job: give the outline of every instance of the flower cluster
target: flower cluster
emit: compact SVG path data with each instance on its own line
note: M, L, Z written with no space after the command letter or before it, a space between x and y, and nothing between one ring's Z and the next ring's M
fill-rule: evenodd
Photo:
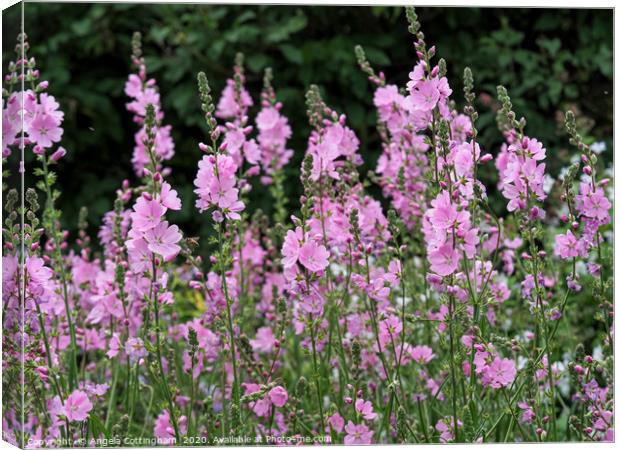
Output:
M136 33L132 42L133 46L132 61L138 72L130 74L124 88L125 94L133 100L127 104L127 110L134 115L133 120L142 127L135 135L135 144L132 162L135 171L138 176L145 176L144 169L153 162L152 156L156 156L159 163L169 160L174 156L174 142L171 135L171 126L162 124L164 117L164 113L162 109L160 96L155 79L147 77L147 68L142 53L140 35ZM155 122L153 126L154 138L154 155L149 155L144 143L147 133L145 121L149 104L155 109ZM160 166L156 168L165 175L170 169L164 169Z
M170 126L163 125L165 94L147 74L139 35L134 35L132 63L137 69L124 86L137 127L133 160L136 178L121 182L109 211L102 217L95 242L90 240L87 209L80 210L76 235L64 230L55 171L66 152L60 145L64 115L31 58L24 58L28 45L20 35L17 63L10 63L3 93L3 162L13 161L18 147L34 153L32 174L38 183L24 192L23 205L15 188L4 192L3 257L3 296L4 438L14 444L51 446L77 439L147 437L165 445L217 445L234 436L253 436L257 442L307 442L325 439L349 445L397 443L603 441L614 440L612 259L611 188L598 147L580 134L573 113L566 113L566 131L578 154L555 182L546 164L555 150L526 135L526 119L516 119L507 89L498 87L497 122L506 142L496 149L482 138L472 71L463 71L463 97L451 90L446 63L427 42L413 7L406 10L415 50L407 85L389 84L385 73L375 73L361 46L355 50L361 70L367 75L377 113L378 159L373 171L362 175L361 139L350 121L313 84L305 95L310 130L293 130L277 98L271 69L265 71L259 105L247 88L242 54L236 57L233 72L218 100L214 101L205 72L198 73L198 95L206 125L206 139L197 145L193 198L183 198L164 164L175 155ZM207 243L186 234L172 221L189 201L206 228ZM308 137L297 181L290 178L294 150L288 148L293 131ZM255 208L250 190L258 186L267 197L265 211ZM285 185L299 182L303 191L296 210ZM25 403L11 384L24 381Z

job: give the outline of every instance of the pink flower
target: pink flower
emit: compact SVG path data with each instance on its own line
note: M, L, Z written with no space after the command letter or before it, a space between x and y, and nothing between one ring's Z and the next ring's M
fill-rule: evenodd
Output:
M412 359L417 362L421 364L425 364L431 361L435 357L431 348L425 345L419 345L412 348L410 352Z
M366 420L372 420L378 416L374 413L372 403L369 401L365 401L362 399L357 399L355 403L355 409L357 413L361 415Z
M165 214L166 209L159 201L154 199L148 201L145 197L141 196L137 200L133 208L134 211L131 215L132 223L132 227L138 231L146 231L155 227L160 223L160 219Z
M262 169L269 175L273 174L275 170L280 169L288 163L293 153L291 150L286 149L286 142L291 136L291 130L286 117L282 116L277 108L272 106L265 106L259 113L256 118L256 124L259 131L257 139L260 146L260 154Z
M562 234L556 235L555 240L556 244L554 252L563 259L568 259L580 256L584 253L580 248L581 246L579 242L569 229L566 234Z
M64 414L68 420L72 422L77 421L82 421L88 418L89 414L93 407L93 406L85 392L78 390L74 390L66 400L64 406Z
M611 208L611 204L605 196L603 188L600 187L593 191L590 183L584 182L580 186L580 192L576 197L577 207L582 214L588 217L604 222L608 221L609 215L609 209Z
M112 358L118 355L121 345L118 333L114 333L112 337L110 338L109 343L109 349L106 353L106 356L108 356L108 358Z
M283 267L287 269L293 267L296 263L299 257L300 245L300 240L303 239L303 232L301 228L297 227L295 231L289 230L286 235L284 241L282 249L282 261Z
M224 214L228 219L233 220L238 220L242 218L239 213L245 209L245 205L242 201L238 200L238 189L234 189L227 191L226 195L222 196L217 204L223 210Z
M168 261L175 257L180 251L180 246L176 243L180 241L182 237L177 225L168 226L168 221L162 222L154 228L147 231L144 238L148 244L148 249L154 253L161 255L166 261Z
M344 445L367 445L372 443L372 437L374 432L369 430L367 426L362 424L356 425L350 419L345 428L346 434L344 441Z
M456 225L458 220L463 216L458 211L456 205L452 202L448 191L441 191L438 195L431 203L432 208L427 213L432 223L433 227L443 230L449 229Z
M274 348L276 340L270 327L262 327L257 330L256 338L249 341L254 351L261 353L270 353Z
M441 276L447 276L455 272L458 266L460 256L458 252L453 248L451 243L446 243L435 250L429 253L428 258L431 264L431 270Z
M222 209L214 212L214 219L217 221L223 221L223 215L232 220L236 220L240 219L239 213L244 209L245 205L238 198L239 189L235 187L236 183L236 172L238 167L233 158L228 155L219 154L215 156L211 155L205 155L199 163L199 169L194 182L196 189L193 191L199 196L195 206L201 211L214 207Z
M380 341L383 345L391 343L396 341L397 336L399 336L402 331L402 324L400 320L397 316L392 315L383 320L379 324L379 337ZM388 296L389 294L389 288L388 290ZM380 281L383 283L383 280Z
M169 443L174 441L175 437L175 431L170 418L170 414L167 409L160 413L155 421L154 432L155 438L162 439L164 443Z
M240 98L241 96L241 105L238 104L235 97L235 81L228 78L226 86L222 92L215 115L219 118L226 119L232 118L240 112L240 106L245 109L253 105L253 101L248 92L245 88L242 88Z
M415 85L411 91L411 99L415 108L425 111L431 111L437 104L440 98L440 93L438 88L436 79L430 79L432 80L421 81L415 84Z
M126 245L128 250L128 257L131 270L137 273L142 273L152 268L152 254L148 243L142 238L135 238L127 241Z
M483 384L488 385L495 389L508 386L513 382L516 377L516 367L513 360L506 358L504 359L496 356L492 363L486 367L483 376Z
M267 398L263 398L256 401L252 407L252 409L258 417L269 417L272 407L271 401Z
M270 400L275 406L279 407L283 407L286 403L288 399L288 393L284 388L280 386L276 386L270 390L268 395Z
M42 258L36 257L28 257L26 260L25 266L30 282L35 283L41 285L45 284L52 276L53 272L50 268L46 267L44 262Z
M147 356L147 351L141 338L132 338L127 339L125 347L125 350L128 356L130 356L133 361L136 361Z
M127 96L134 98L138 97L141 94L143 87L142 81L138 75L134 74L130 74L127 81L126 80L124 91Z
M336 412L331 416L327 419L328 426L332 426L330 427L337 433L341 433L344 428L344 420L340 414ZM325 432L329 432L328 428Z
M454 417L450 416L439 420L435 426L435 429L440 432L440 443L446 443L452 441L454 438ZM458 421L456 426L461 427L462 425L461 421Z
M51 155L50 159L55 162L57 162L65 156L67 152L65 148L61 147L60 147Z
M518 402L518 407L522 410L522 414L520 419L520 423L531 424L536 415L533 410L529 405L528 403L524 402Z
M29 137L39 145L44 148L48 148L54 143L59 142L63 133L63 130L53 116L45 114L41 114L36 116L30 125L29 133Z
M312 241L306 241L299 250L299 262L311 272L318 272L325 269L329 263L328 259L329 253L323 245L318 245Z
M177 191L171 188L171 185L167 182L163 182L161 188L160 197L160 201L163 206L172 210L181 210L181 200L178 198Z

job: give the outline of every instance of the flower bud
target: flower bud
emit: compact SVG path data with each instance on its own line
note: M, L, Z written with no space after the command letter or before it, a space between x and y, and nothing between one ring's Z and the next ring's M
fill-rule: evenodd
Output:
M443 279L441 276L434 274L427 274L426 279L429 283L430 284L441 284Z
M493 161L493 155L486 153L488 154L483 155L479 160L480 163L483 164L491 161L492 159Z
M529 139L527 136L523 138L521 142L521 145L523 149L527 149L529 144Z
M57 162L66 155L66 151L63 147L59 147L57 151L52 154L51 159L52 161Z

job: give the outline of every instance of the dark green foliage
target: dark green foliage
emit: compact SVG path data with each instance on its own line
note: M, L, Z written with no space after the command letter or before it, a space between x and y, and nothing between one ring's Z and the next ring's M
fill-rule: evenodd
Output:
M58 184L64 194L58 200L64 227L75 230L81 205L88 205L89 223L98 224L103 213L113 208L114 193L124 177L132 180L131 157L136 126L125 109L124 83L129 73L132 35L135 30L143 34L143 51L150 75L156 77L161 91L166 123L172 124L176 150L170 179L184 201L183 210L169 217L189 235L205 235L205 219L195 213L192 181L200 154L196 143L208 141L196 85L198 71L207 73L216 103L226 78L231 77L236 52L244 52L248 87L256 104L251 113L255 115L265 67L273 67L273 86L295 133L289 145L296 151L284 185L293 210L299 207L299 168L310 130L303 97L310 84L318 85L326 102L338 111L346 113L361 142L365 164L361 173L373 168L380 151L370 84L356 62L355 45L361 44L374 71L384 71L389 82L406 83L415 58L404 9L388 7L215 6L197 5L67 4L26 3L26 31L44 78L50 81L50 91L59 101L66 114L63 144L69 151L58 170ZM462 75L466 65L474 72L479 141L495 153L502 139L495 124L495 87L500 84L508 89L517 117L527 117L527 133L546 144L552 175L568 162L569 155L562 110L574 109L582 135L611 144L612 118L612 10L485 9L475 8L417 8L417 14L428 46L437 45L437 54L447 61L447 72L457 105L464 105ZM19 15L17 10L4 13L3 67L12 57ZM266 189L256 184L250 198L251 209L262 208L269 213L273 203ZM610 161L611 150L603 157Z

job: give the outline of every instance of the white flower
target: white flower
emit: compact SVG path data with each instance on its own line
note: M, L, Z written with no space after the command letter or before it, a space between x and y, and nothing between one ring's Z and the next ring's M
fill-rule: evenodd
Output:
M553 177L548 174L545 174L543 182L543 189L546 194L549 194L554 186L555 180Z
M591 145L590 148L594 153L599 154L600 154L606 150L606 143L603 141L598 141L600 142L596 142Z

